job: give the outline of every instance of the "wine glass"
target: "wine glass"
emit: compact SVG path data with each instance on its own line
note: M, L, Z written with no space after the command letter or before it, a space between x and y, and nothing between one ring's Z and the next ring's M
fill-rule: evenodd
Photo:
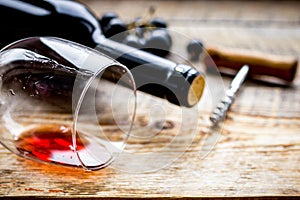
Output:
M53 37L30 37L15 42L0 50L0 143L12 152L20 156L42 162L75 167L82 167L87 170L97 170L107 166L114 160L123 149L130 134L135 115L136 103L136 87L131 72L123 65L109 57L85 46L64 39Z

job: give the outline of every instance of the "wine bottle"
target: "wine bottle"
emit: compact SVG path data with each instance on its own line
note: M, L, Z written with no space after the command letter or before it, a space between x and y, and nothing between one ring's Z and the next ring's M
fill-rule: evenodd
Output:
M107 38L102 33L100 25L96 17L88 7L82 3L74 1L56 0L0 0L0 16L1 20L0 43L1 48L17 40L28 37L39 36L50 36L63 38L69 40L94 48L103 53L115 59L129 68L134 76L138 89L153 95L164 98L171 102L181 106L192 107L200 100L205 84L204 75L191 66L176 63L170 60L156 56L151 54L117 42Z

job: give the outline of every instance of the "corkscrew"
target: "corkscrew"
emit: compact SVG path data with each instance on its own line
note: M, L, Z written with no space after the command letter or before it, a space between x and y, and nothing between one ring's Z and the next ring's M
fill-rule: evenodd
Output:
M249 70L249 66L248 65L244 65L239 71L234 78L231 83L228 90L226 92L225 96L221 101L216 107L210 117L210 120L213 124L215 126L222 120L225 118L226 114L229 109L235 98L236 94L243 83L247 75Z

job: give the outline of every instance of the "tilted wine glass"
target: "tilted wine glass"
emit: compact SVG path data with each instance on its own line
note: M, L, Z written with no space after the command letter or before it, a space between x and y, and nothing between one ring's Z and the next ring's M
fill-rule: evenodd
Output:
M122 150L131 131L131 127L134 120L136 103L136 88L131 72L123 65L107 56L85 46L63 39L52 37L32 37L17 41L3 48L0 53L0 104L0 141L7 149L20 156L44 162L77 167L82 167L89 170L97 170L109 165Z

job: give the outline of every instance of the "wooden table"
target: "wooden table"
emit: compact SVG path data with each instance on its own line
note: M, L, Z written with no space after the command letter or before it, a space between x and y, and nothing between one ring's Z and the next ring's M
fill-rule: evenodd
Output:
M163 197L170 198L257 197L293 197L300 196L300 77L299 72L292 86L288 87L272 86L258 82L247 80L231 108L222 130L217 139L216 144L211 150L206 156L201 156L200 152L203 147L204 136L208 129L207 119L210 114L209 110L204 109L203 114L199 121L199 130L188 148L175 160L153 172L142 172L137 173L119 170L112 166L98 171L89 172L83 170L43 164L21 158L11 153L1 145L0 150L0 196L5 197L23 197L98 198L159 198ZM144 14L153 5L156 9L155 15L166 19L169 23L170 29L188 38L201 38L206 45L214 45L252 49L269 53L299 57L300 53L300 2L296 1L164 1L110 1L80 0L89 6L100 17L105 11L116 11L122 19L127 21ZM155 140L150 144L136 144L131 147L130 152L151 152L158 148L162 141ZM174 40L174 51L185 48L184 43ZM233 77L223 76L224 86L227 87ZM165 133L172 134L172 129Z

